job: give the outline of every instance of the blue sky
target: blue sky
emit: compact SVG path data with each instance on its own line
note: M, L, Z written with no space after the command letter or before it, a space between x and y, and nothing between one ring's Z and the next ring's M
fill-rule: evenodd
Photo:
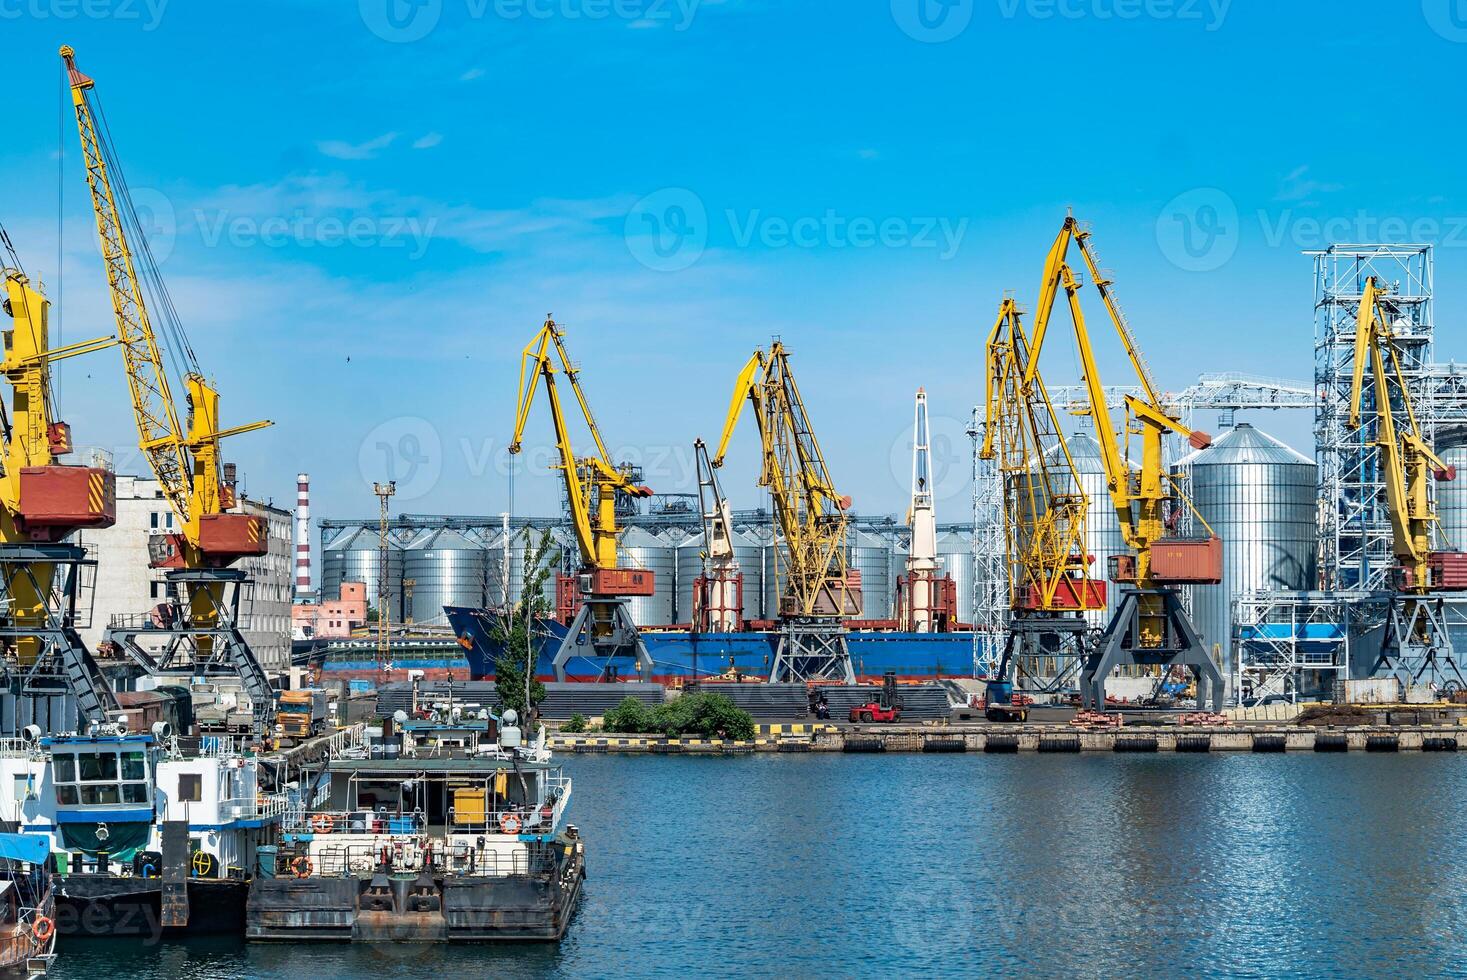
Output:
M372 514L371 480L398 477L402 512L496 514L509 504L503 448L511 435L519 352L549 311L564 323L603 431L620 453L643 460L655 490L692 491L691 441L717 438L735 372L753 349L778 334L788 346L834 475L862 512L896 512L906 505L912 392L926 386L935 422L940 518L965 516L968 410L981 396L981 343L1006 289L1031 305L1045 252L1069 206L1088 222L1160 384L1180 389L1208 369L1308 379L1311 370L1312 264L1301 252L1334 241L1436 241L1439 357L1467 357L1460 332L1467 230L1462 138L1449 113L1467 63L1467 5L1445 0L1318 4L1225 0L886 0L776 4L770 0L0 0L10 121L0 148L0 214L29 271L46 279L69 341L113 330L55 49L69 41L97 89L194 347L223 392L226 425L272 417L276 427L230 443L252 495L290 502L296 471L312 472L317 516ZM80 444L115 448L123 472L140 469L116 351L66 363L60 400ZM515 477L517 513L555 513L558 489L545 469L550 420L537 414ZM755 445L746 432L735 444L724 481L737 507L757 504ZM1045 377L1056 384L1074 380L1074 358L1064 332L1046 349ZM1309 419L1259 416L1256 421L1309 453ZM1126 381L1109 336L1101 358L1107 382Z

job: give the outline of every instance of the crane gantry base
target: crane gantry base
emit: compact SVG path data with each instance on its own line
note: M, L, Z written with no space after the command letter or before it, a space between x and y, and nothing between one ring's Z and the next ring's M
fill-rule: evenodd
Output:
M106 722L120 709L112 688L75 630L82 569L97 564L86 557L84 548L69 544L0 544L0 621L0 645L13 652L21 640L35 640L38 650L34 658L21 659L8 652L0 669L0 683L9 684L17 678L22 699L70 698L74 702L81 728L88 722ZM17 592L41 597L41 607L33 611L35 622L18 622L12 612L17 608Z
M814 681L839 681L848 685L856 683L845 627L828 621L788 620L781 625L777 647L769 679L770 683L808 683Z
M557 682L567 682L566 664L573 659L589 660L599 665L598 679L611 679L618 661L632 660L641 680L650 681L652 677L653 661L627 608L627 599L598 597L587 599L577 612L560 644L553 661Z
M1382 638L1382 646L1372 673L1377 676L1388 675L1397 677L1404 687L1427 684L1437 691L1467 689L1467 681L1457 666L1444 611L1444 599L1440 596L1418 596L1397 594L1392 596Z
M233 569L170 570L165 576L168 616L148 614L115 617L104 637L137 663L149 676L166 678L237 677L245 694L249 697L257 732L269 731L275 711L274 692L268 677L242 633L241 600L254 584L245 571ZM191 597L197 594L205 601L207 622L193 622Z
M1197 684L1197 703L1199 710L1223 711L1224 679L1192 624L1175 589L1123 590L1120 605L1089 657L1081 674L1080 683L1082 706L1090 710L1105 711L1105 680L1116 666L1188 667ZM1166 626L1166 639L1161 647L1144 647L1135 641L1141 634L1141 598L1143 594L1161 599Z
M1091 626L1082 616L1047 616L1017 615L1009 622L1007 639L998 675L999 679L1014 683L1015 689L1032 694L1056 694L1069 687L1089 655L1086 640ZM1044 670L1045 665L1052 665L1052 669Z

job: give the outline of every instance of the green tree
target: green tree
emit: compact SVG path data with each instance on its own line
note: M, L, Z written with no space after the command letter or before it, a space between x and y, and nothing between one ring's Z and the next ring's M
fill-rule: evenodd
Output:
M573 734L586 732L589 726L587 718L582 714L578 712L573 714L567 722L562 726L561 731L569 734Z
M704 737L746 740L754 737L755 725L752 716L720 693L700 692L682 696L650 709L637 699L628 697L604 716L604 731L627 734L654 733L670 736L695 735Z
M491 632L500 650L496 660L496 688L502 708L515 710L522 718L526 718L526 677L530 677L529 696L531 705L538 706L546 696L546 687L533 675L535 659L533 636L536 621L544 618L550 610L545 587L558 562L559 554L547 530L536 539L528 527L524 532L525 553L522 598L519 604L491 621Z

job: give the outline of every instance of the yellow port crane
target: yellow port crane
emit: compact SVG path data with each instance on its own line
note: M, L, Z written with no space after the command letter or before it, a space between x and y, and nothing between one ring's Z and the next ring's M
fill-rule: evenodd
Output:
M1086 611L1106 608L1105 584L1092 578L1087 547L1088 497L1061 430L1058 416L1037 369L1030 374L1031 350L1017 301L1006 296L986 342L986 423L980 457L996 462L1003 492L1010 617L1004 652L990 698L1006 699L1001 684L1012 684L1014 667L1030 676L1025 683L1046 691L1066 685L1085 655ZM1050 673L1047 684L1033 668L1040 657L1062 659L1066 666Z
M559 461L553 468L561 471L581 563L578 579L580 604L553 661L558 680L567 680L566 664L573 658L584 658L587 645L593 650L598 677L614 677L619 660L630 657L644 680L651 677L652 661L626 607L627 597L654 595L654 572L641 568L619 568L617 546L619 531L617 516L618 497L645 498L653 491L636 483L630 467L616 465L608 451L579 380L578 372L565 347L563 329L549 317L522 353L516 423L508 452L519 455L535 393L543 382L553 424ZM576 457L556 383L557 361L571 388L596 448L595 454Z
M1405 684L1427 682L1437 686L1463 686L1444 617L1442 598L1431 593L1467 588L1467 553L1434 549L1433 536L1438 523L1430 492L1430 479L1454 480L1456 471L1435 454L1420 428L1396 341L1396 325L1400 317L1387 287L1371 276L1364 283L1357 318L1348 428L1359 429L1369 413L1373 418L1386 504L1392 527L1393 553L1397 563L1392 576L1393 593L1376 670L1396 674ZM1367 363L1372 384L1366 385Z
M1184 538L1176 532L1191 503L1165 470L1164 436L1175 433L1198 449L1211 445L1207 434L1191 431L1166 411L1127 322L1114 298L1111 281L1101 270L1088 232L1069 214L1047 255L1024 380L1029 385L1038 378L1039 359L1059 290L1066 292L1086 396L1084 411L1092 420L1111 499L1124 539L1135 554L1111 558L1108 578L1125 586L1117 610L1087 660L1081 676L1081 700L1093 710L1105 709L1104 681L1115 666L1134 665L1166 669L1187 666L1197 680L1199 708L1210 698L1213 711L1222 710L1223 680L1181 602L1177 586L1221 582L1222 542L1192 509L1205 534ZM1112 418L1080 301L1081 285L1067 259L1071 244L1077 247L1145 396L1126 396L1123 429L1125 451ZM1141 448L1139 468L1133 468L1129 453L1131 436L1139 437Z
M230 568L239 558L266 554L268 542L263 518L236 512L235 484L220 455L221 439L270 426L268 421L221 429L219 392L205 377L182 326L140 225L110 133L91 98L96 82L77 68L71 46L59 49L68 77L89 193L139 439L139 445L178 523L176 531L153 536L148 545L153 567L165 569L170 600L145 616L117 622L108 635L154 675L239 674L258 721L272 712L270 684L240 633L240 595L250 584L246 573ZM154 314L172 342L170 352L183 375L188 413L182 415L176 402ZM160 660L152 652L161 641L165 652Z
M783 541L783 550L776 549L776 575L784 580L779 595L780 637L770 681L855 680L842 619L861 616L862 605L859 573L848 568L846 542L850 498L837 492L816 438L782 343L775 340L767 351L757 349L738 375L713 466L721 467L745 403L752 405L760 436L762 465L759 485L767 488L772 497L776 528Z
M71 694L84 721L102 722L117 708L116 698L75 631L79 580L82 568L92 564L81 545L63 540L78 530L111 527L116 517L115 476L108 465L64 465L60 459L73 451L70 427L57 417L50 365L63 359L102 350L116 343L110 336L55 348L50 346L49 300L25 272L7 234L0 227L0 244L6 253L0 260L0 309L8 321L3 328L3 358L0 369L9 388L9 398L0 407L0 630L5 672L18 671L29 704ZM33 717L42 718L47 712L36 709Z

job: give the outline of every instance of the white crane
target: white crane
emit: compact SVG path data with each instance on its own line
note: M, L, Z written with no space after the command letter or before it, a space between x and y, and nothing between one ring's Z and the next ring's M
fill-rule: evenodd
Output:
M939 611L943 604L938 574L935 515L931 479L931 456L927 396L924 389L919 388L916 394L914 414L914 437L910 510L907 516L911 535L900 605L901 627L914 632L936 632L939 628Z

